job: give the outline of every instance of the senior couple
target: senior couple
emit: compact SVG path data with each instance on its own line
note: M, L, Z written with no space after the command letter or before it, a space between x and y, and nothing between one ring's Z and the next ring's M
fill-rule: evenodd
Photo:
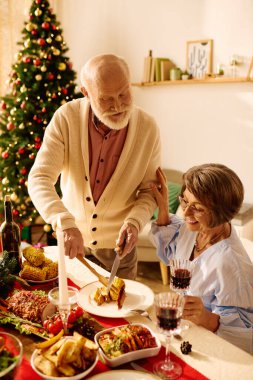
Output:
M151 116L133 104L129 67L122 58L109 54L92 57L81 69L81 90L84 97L65 104L56 111L45 132L43 143L29 175L28 188L32 201L45 221L56 230L59 216L64 235L65 253L72 259L78 254L94 256L110 272L115 256L115 245L122 248L120 265L117 275L123 278L135 279L137 272L136 244L139 232L150 219L157 205L159 209L158 219L152 223L151 238L156 246L159 258L168 266L171 255L198 263L198 273L193 276L190 287L191 296L186 296L183 317L210 330L249 352L253 353L253 266L231 223L232 219L240 209L244 194L243 186L239 178L232 170L221 164L205 164L191 168L184 175L180 201L185 217L181 219L168 213L167 179L161 169L159 129ZM58 196L54 186L60 174L62 198Z

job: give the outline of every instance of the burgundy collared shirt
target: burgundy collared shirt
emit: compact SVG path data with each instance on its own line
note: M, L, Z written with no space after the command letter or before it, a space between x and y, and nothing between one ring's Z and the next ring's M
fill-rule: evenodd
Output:
M95 205L102 194L115 170L122 151L123 149L128 129L128 125L124 128L120 130L116 130L110 129L97 119L90 108L89 117L89 123L88 127L89 135L89 164L90 184Z

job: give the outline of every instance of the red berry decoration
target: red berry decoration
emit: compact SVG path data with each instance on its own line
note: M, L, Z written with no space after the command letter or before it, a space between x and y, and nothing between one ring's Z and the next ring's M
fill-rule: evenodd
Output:
M35 59L34 58L33 63L35 66L40 66L41 64L41 60L39 59Z
M7 125L7 130L11 131L12 130L16 127L15 126L12 122L9 122Z
M35 149L39 150L41 146L41 144L40 143L36 143L35 145Z
M25 184L25 180L26 179L23 178L19 179L19 183L22 185L23 184Z
M20 106L21 109L25 109L26 105L27 104L23 101Z
M57 96L54 92L52 95L52 99L56 99L57 97Z
M47 22L43 22L42 24L42 28L47 30L48 29L50 28L50 24Z
M29 20L31 21L35 18L34 17L31 13L29 16Z
M31 59L30 57L24 57L23 60L24 63L30 63Z
M5 151L3 152L2 153L2 157L3 159L7 159L9 157L9 153Z
M18 210L13 210L13 212L12 212L14 216L18 216L19 214Z
M44 106L41 111L43 113L45 113L46 112L46 108Z
M24 154L25 153L25 149L23 148L19 148L18 151L19 154Z
M46 42L43 38L39 38L37 41L37 42L40 46L44 46L46 43Z
M62 88L61 93L65 95L69 94L68 93L68 89L66 88Z
M48 73L48 77L47 75L48 80L53 80L54 78L54 74L52 73Z
M24 167L20 169L20 174L25 175L27 173L27 169Z
M31 32L31 34L35 36L36 35L38 34L38 31L35 29L34 28Z
M56 27L53 23L52 28L52 30L56 30Z
M7 106L6 103L2 102L1 105L1 109L4 110L8 107Z
M37 142L41 142L41 138L38 136L37 136L34 138L35 142L39 143Z
M37 119L37 115L34 115L33 118L34 121L38 120Z
M33 153L29 155L29 159L34 160L35 156L35 154Z

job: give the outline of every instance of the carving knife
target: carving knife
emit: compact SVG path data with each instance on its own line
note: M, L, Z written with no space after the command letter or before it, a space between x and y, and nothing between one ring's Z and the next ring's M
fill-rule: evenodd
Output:
M112 285L114 279L116 275L117 271L119 267L120 262L120 258L118 253L116 253L116 255L112 268L111 273L109 278L109 282L107 287L107 291L109 292Z

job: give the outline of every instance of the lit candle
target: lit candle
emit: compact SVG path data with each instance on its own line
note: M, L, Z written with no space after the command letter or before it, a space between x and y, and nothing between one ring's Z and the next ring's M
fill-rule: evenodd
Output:
M67 279L65 261L65 254L64 243L63 232L61 228L61 222L60 217L58 217L57 224L57 238L58 252L59 258L58 262L59 284L59 305L67 305L68 303L68 290Z

